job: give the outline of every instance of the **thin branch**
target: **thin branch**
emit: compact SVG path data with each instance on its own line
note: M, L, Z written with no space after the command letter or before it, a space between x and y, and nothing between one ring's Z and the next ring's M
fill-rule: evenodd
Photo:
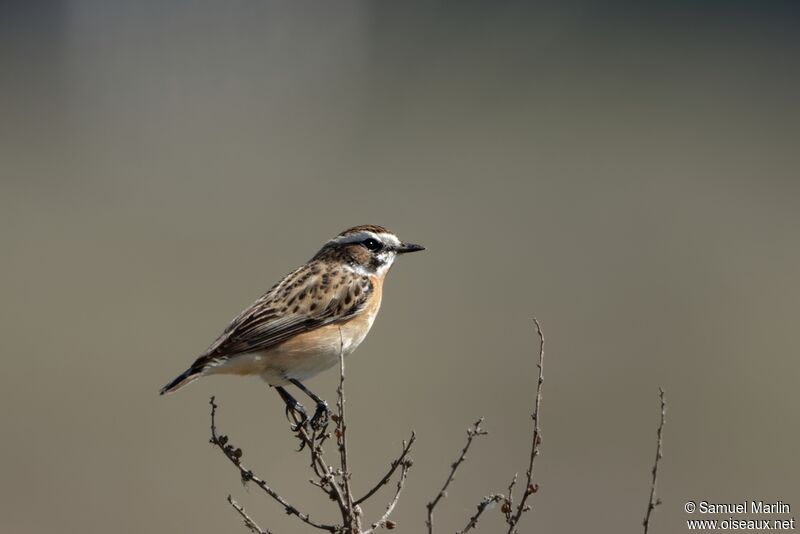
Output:
M246 527L256 534L273 534L268 530L264 530L247 514L243 507L238 504L232 497L231 495L228 495L227 499L230 504L238 513L242 518Z
M336 425L336 433L340 459L342 484L347 513L347 517L343 517L346 526L350 527L355 526L357 532L361 532L361 525L360 514L358 514L353 499L350 480L351 476L348 465L347 432L344 389L345 372L343 348L343 338L340 326L339 330L340 344L339 358L340 364L340 371L339 384L337 390L337 402L338 416L335 421Z
M389 520L389 518L395 507L398 501L406 480L407 474L412 464L411 460L406 460L402 462L401 474L396 487L395 494L387 507L385 512L381 518L370 526L372 527L362 534L373 534L374 531L385 526L388 529L392 529L395 527L395 523Z
M215 418L217 406L215 402L215 397L212 396L210 400L211 410L211 437L210 442L221 450L225 456L239 471L243 483L252 481L254 483L282 506L287 514L296 516L305 523L318 529L332 532L336 532L340 529L336 526L319 523L312 520L308 514L302 513L268 485L265 481L257 476L249 469L244 466L241 461L242 457L242 450L228 443L228 437L217 433Z
M310 466L319 480L319 483L313 483L324 491L339 507L343 520L347 517L347 504L341 490L336 482L333 470L325 461L323 455L323 451L320 444L324 440L325 436L318 436L316 431L312 430L312 434L310 436L305 426L301 425L297 429L297 436L301 439L302 445L308 447L310 454L311 464Z
M380 481L368 491L365 495L354 502L356 506L364 502L374 495L381 487L387 484L396 470L404 461L416 439L415 433L412 431L411 435L408 441L409 442L403 441L403 448L399 457L392 462L389 470Z
M312 484L318 487L333 501L337 503L342 517L345 522L348 514L346 501L339 486L336 482L333 469L324 460L324 452L321 446L329 436L324 428L318 429L311 427L309 432L309 425L294 412L290 412L294 423L292 428L301 443L299 451L308 448L310 455L310 467L319 481L310 480Z
M659 464L662 457L662 436L665 419L665 415L666 407L664 390L659 387L660 411L660 422L657 431L657 443L656 454L652 470L652 478L648 505L645 517L643 522L644 534L648 533L650 518L653 511L662 501L655 496Z
M501 508L501 512L504 514L506 522L510 524L513 515L514 495L513 491L516 484L518 480L518 473L515 473L508 487L508 495L505 500Z
M533 421L533 430L531 450L528 467L526 474L526 486L515 513L508 513L507 518L508 527L507 534L514 534L516 531L516 527L523 513L531 509L526 503L529 497L538 490L538 484L533 483L534 467L535 461L539 453L539 447L541 443L540 415L541 393L543 381L544 338L540 324L535 317L533 321L535 325L539 339L539 346L537 366L538 370L538 376L534 408L531 416ZM510 494L509 499L514 499Z
M483 498L481 502L477 506L477 511L470 519L465 528L457 532L457 534L465 534L476 526L480 517L489 506L505 500L505 496L501 494L492 494Z
M451 470L442 488L433 500L427 504L427 516L426 523L429 534L433 534L433 513L434 509L441 499L446 496L447 489L454 479L455 474L460 465L464 462L467 453L474 439L478 436L487 435L486 431L479 427L483 421L483 417L474 423L473 427L467 430L467 441L459 457L455 462L451 464Z

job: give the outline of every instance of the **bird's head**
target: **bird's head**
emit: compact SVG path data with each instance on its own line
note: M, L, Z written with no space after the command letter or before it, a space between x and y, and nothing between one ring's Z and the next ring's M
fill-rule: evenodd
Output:
M372 274L383 275L391 266L397 255L424 250L424 246L401 241L395 234L383 227L375 225L361 225L346 230L327 242L314 257L315 260L320 259L344 263L353 269L365 274Z

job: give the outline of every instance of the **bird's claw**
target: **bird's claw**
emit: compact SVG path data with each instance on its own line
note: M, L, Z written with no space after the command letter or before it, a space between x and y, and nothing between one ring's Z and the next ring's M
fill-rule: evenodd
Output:
M304 407L299 403L294 403L296 404L286 406L286 416L289 421L295 423L291 426L291 430L295 432L299 431L308 421L308 417Z
M326 402L318 403L314 414L310 421L310 425L313 430L324 434L329 422L329 410Z

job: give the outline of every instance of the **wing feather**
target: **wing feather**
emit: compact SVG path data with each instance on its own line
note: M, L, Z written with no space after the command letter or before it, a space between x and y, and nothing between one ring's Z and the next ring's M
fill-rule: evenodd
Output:
M210 364L217 364L237 355L267 350L296 335L336 322L352 318L364 309L374 288L368 276L358 274L348 269L339 268L328 268L317 262L313 262L298 269L289 275L236 317L225 330L192 365L192 370L199 372Z

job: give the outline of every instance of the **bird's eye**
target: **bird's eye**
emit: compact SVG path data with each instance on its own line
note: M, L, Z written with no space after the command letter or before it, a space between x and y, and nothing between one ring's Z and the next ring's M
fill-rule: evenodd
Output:
M383 248L383 244L379 241L373 238L369 238L363 241L363 245L367 248L372 251L378 251Z

